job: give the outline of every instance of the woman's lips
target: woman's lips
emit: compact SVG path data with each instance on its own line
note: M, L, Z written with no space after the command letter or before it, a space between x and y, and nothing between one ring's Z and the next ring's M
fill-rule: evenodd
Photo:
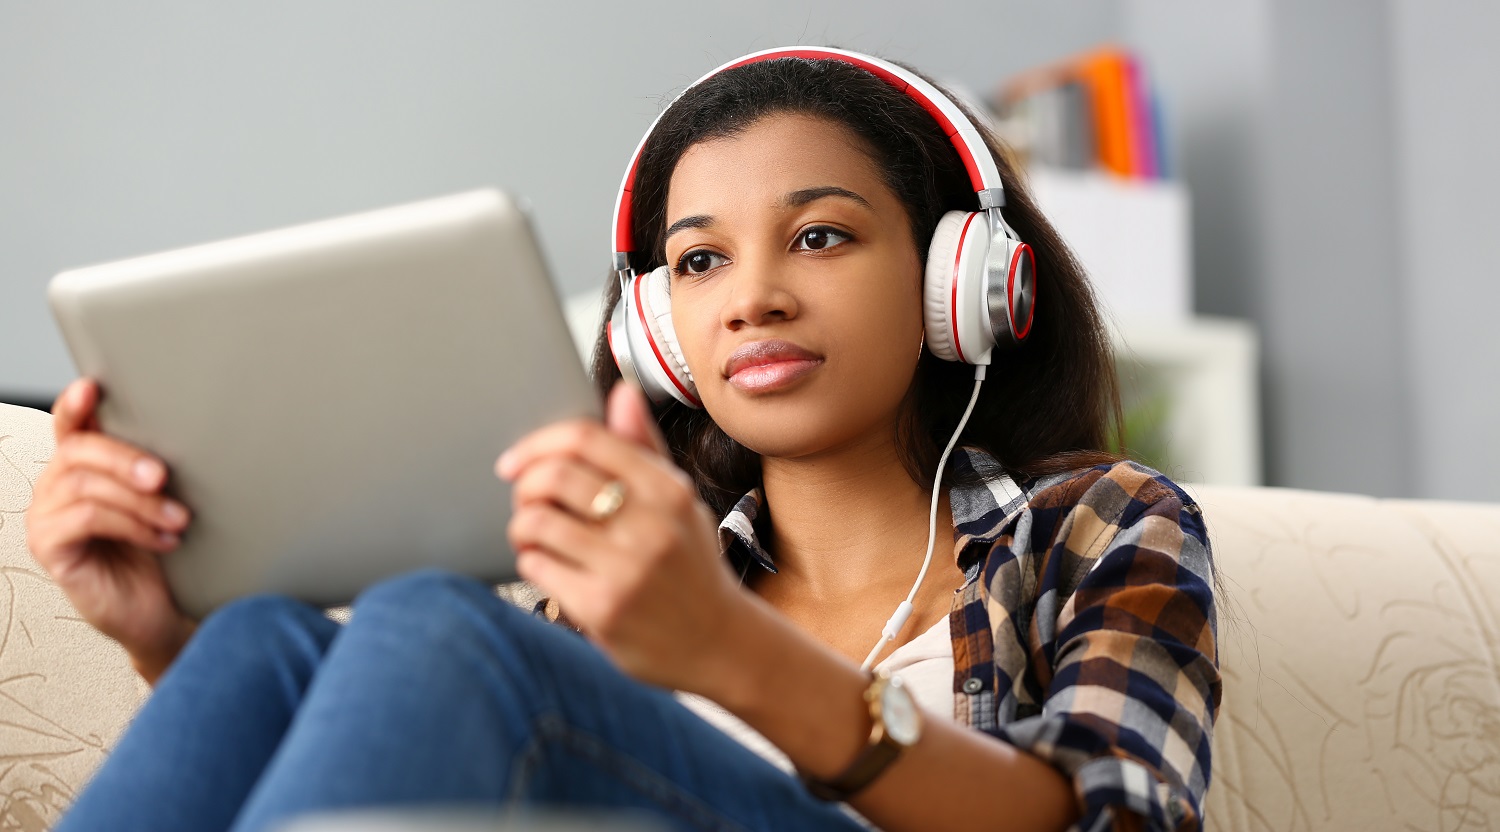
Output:
M779 340L749 342L734 350L724 369L724 375L732 385L746 392L761 393L782 389L811 372L823 363L823 358L793 343Z

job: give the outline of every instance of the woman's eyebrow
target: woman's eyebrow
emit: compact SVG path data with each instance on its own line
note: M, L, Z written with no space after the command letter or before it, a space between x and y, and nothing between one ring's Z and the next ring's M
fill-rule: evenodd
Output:
M709 215L692 215L678 220L670 225L663 236L663 243L678 231L691 228L706 228L713 225L713 218Z
M783 198L782 203L787 207L800 207L822 198L832 196L842 197L853 201L873 211L873 208L867 200L855 192L836 186L819 186L791 192Z
M873 211L873 208L867 200L855 192L836 186L818 186L794 191L784 196L781 202L784 207L794 208L801 207L819 199L827 197L839 197L851 200ZM678 231L693 228L707 228L715 224L712 215L692 215L677 220L670 225L663 236L663 243Z

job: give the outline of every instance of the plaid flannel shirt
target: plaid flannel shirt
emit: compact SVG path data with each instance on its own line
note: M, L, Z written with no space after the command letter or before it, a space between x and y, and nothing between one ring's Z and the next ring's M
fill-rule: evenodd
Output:
M955 719L1048 761L1072 779L1081 814L1077 830L1201 830L1203 800L1210 777L1210 733L1220 702L1213 572L1208 538L1198 505L1165 476L1128 461L1012 483L989 455L967 448L953 458L955 469L983 475L985 485L950 489L957 565L967 576L950 613L954 660ZM763 499L758 489L743 497L720 524L721 542L740 573L754 566L776 571L756 532Z

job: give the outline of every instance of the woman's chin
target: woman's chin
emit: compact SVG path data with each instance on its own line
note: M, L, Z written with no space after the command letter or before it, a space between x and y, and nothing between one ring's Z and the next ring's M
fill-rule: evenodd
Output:
M890 436L904 390L881 379L847 380L817 371L798 374L773 392L749 393L727 380L711 390L702 390L706 410L723 431L740 444L762 456L788 459L805 458L855 444L873 435Z
M810 412L808 408L782 408L783 412L776 414L767 413L719 422L720 427L737 442L758 455L771 458L794 459L810 457L854 442L865 431L874 427L852 424L846 413Z

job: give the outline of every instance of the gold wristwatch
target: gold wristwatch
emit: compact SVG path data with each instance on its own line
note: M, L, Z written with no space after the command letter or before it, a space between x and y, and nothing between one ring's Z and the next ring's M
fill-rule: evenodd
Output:
M873 725L867 746L845 771L831 780L822 781L806 776L802 779L810 793L821 799L832 801L846 801L866 787L907 748L915 744L921 736L922 724L921 714L910 692L899 677L894 677L883 671L878 671L864 693Z

